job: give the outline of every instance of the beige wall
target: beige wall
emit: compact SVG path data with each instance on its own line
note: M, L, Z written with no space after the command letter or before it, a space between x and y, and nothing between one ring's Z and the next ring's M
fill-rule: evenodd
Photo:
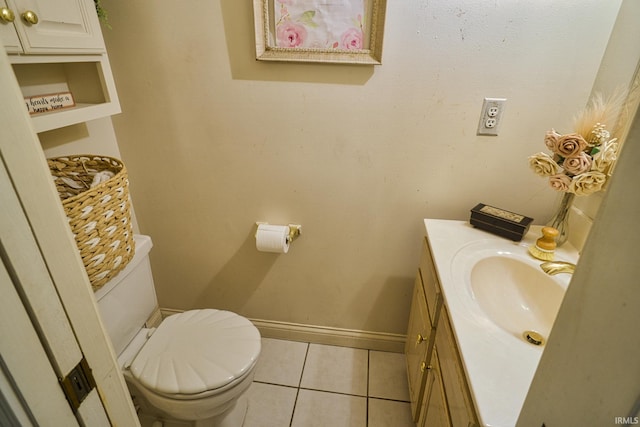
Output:
M112 29L104 32L123 110L113 121L122 157L127 164L140 230L154 238L152 261L160 305L169 308L217 307L233 310L252 318L404 334L419 251L423 217L466 219L475 203L483 202L533 216L539 224L550 218L556 195L527 168L526 157L543 149L542 136L550 126L567 131L573 113L584 105L592 89L620 2L595 0L486 2L482 1L390 1L388 5L382 67L264 63L255 61L252 6L250 1L226 0L179 3L163 0L110 0L107 5ZM285 256L255 252L254 221L303 224L303 235ZM475 134L483 97L508 97L500 137L480 137Z

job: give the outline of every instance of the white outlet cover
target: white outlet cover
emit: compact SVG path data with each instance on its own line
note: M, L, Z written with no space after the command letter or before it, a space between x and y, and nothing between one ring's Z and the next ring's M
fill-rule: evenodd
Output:
M506 98L484 98L483 104L479 121L477 133L479 135L484 135L497 136L501 122L503 113L505 108Z

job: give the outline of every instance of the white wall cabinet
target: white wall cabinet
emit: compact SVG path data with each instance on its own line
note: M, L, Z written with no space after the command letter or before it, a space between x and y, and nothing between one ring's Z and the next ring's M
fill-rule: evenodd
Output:
M15 20L15 12L9 8L7 4L4 0L0 0L0 40L4 46L7 52L11 53L22 52L21 44L14 24Z
M0 38L7 51L23 95L26 98L71 91L76 106L31 115L36 132L42 132L117 114L121 111L114 82L93 0L0 0Z
M412 410L413 417L419 427L477 427L479 424L452 329L431 255L428 242L425 238L420 265L416 279L405 349Z
M0 26L3 43L8 53L43 54L75 54L104 53L105 49L100 27L93 0L0 0L0 7L2 11L0 15Z

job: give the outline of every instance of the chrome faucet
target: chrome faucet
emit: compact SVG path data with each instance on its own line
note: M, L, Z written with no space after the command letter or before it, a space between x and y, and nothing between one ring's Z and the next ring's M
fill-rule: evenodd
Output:
M563 261L552 261L546 262L540 265L541 269L546 273L550 275L555 275L560 273L564 273L573 274L575 270L576 265L575 264Z

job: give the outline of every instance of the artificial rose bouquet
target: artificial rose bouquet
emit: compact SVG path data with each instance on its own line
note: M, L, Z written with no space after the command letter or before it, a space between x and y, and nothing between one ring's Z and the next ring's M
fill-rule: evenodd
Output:
M616 115L622 102L622 97L611 98L606 102L597 95L590 104L575 120L576 132L568 134L560 134L552 129L546 133L544 140L546 147L551 151L551 155L541 152L529 157L529 165L537 175L548 178L550 186L555 190L578 195L588 195L601 190L610 175L612 167L617 158L618 148L617 138L611 138L611 134L606 128L603 119L612 119L611 115Z

